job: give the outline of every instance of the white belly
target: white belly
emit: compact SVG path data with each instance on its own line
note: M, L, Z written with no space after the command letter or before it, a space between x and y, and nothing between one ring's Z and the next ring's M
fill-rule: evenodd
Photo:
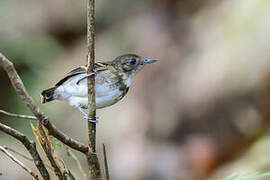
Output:
M112 91L105 96L96 96L96 108L101 108L109 106L114 104L119 101L122 97L122 92L117 89L113 91ZM70 96L70 97L66 99L71 106L80 106L84 108L87 108L88 104L88 99L86 95L86 97Z
M86 79L82 80L79 84L76 84L78 80L85 76L84 74L74 77L72 81L69 81L60 86L56 89L57 99L69 101L67 102L72 106L79 106L85 108L87 108L88 104L88 96ZM111 86L110 88L108 83L106 87L103 83L103 85L96 84L95 88L96 102L96 106L97 108L101 108L115 104L117 102L123 97L124 93L125 92L121 91L117 88L112 89Z

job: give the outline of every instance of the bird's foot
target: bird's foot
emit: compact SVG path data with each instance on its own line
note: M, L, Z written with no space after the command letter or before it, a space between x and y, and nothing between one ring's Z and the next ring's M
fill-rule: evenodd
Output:
M86 116L85 114L84 119L87 119L89 122L97 124L99 121L98 122L97 118L89 118L87 114Z

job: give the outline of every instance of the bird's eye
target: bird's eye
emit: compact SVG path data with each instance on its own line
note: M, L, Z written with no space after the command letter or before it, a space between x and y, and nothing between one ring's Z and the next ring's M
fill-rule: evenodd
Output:
M51 92L49 92L45 94L45 98L47 99L50 98L51 94Z
M130 58L132 59L129 59L128 63L129 61L129 64L134 65L136 64L136 59L134 58Z

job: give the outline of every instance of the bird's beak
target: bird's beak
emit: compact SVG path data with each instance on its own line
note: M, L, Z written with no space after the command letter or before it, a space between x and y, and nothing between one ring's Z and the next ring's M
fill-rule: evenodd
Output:
M156 59L144 59L143 62L143 64L149 64L153 63L157 61Z

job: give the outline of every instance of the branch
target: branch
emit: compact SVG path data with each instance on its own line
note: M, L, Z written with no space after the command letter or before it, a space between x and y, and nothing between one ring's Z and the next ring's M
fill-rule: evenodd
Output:
M110 180L109 171L107 159L106 151L105 144L103 144L103 154L104 158L105 170L106 180Z
M67 148L67 155L73 159L77 165L79 170L85 179L87 179L87 176L84 170L83 169L81 164L77 157L73 154L71 150Z
M55 136L57 138L64 143L71 142L71 147L75 146L81 150L83 150L80 148L85 146L81 144L78 144L81 146L77 146L78 142L75 141L68 137L64 134L56 129L50 122L46 116L42 113L32 98L28 93L25 88L22 81L16 71L13 64L6 57L0 53L0 63L8 75L14 88L28 107L36 117L38 120L38 130L36 131L35 132L37 139L50 163L53 168L56 175L59 179L62 179L62 177L70 174L71 173L66 174L65 172L65 168L61 167L59 161L54 152L54 149L47 133L43 127L45 126L51 134ZM84 149L87 149L86 145Z
M49 120L40 110L32 98L27 92L21 79L17 73L12 62L9 61L4 55L0 53L0 64L4 69L8 75L12 84L14 88L20 96L27 106L35 116L48 130L49 134L53 136L65 144L71 147L72 148L84 153L88 152L88 147L81 143L77 141L72 139L66 135L62 132L56 129L55 127Z
M0 130L12 136L21 142L25 147L28 151L32 157L36 166L38 169L44 180L50 180L50 177L48 172L44 165L44 164L41 158L40 157L39 153L37 152L35 143L29 140L25 135L20 132L1 123L0 124Z
M55 174L56 175L58 180L62 180L65 179L70 180L68 179L74 180L74 178L72 174L66 167L64 163L61 159L62 158L58 157L50 137L44 127L39 121L38 124L37 128L35 128L33 124L31 124L34 134L43 151L50 163L51 167L52 167Z
M34 161L32 158L28 157L21 153L16 151L13 149L6 146L3 146L6 150L18 155L25 159L30 161Z
M36 120L38 119L34 116L22 115L12 113L2 110L0 110L0 113L5 115L8 116L17 118L28 119L32 120Z
M94 72L95 54L95 0L87 0L87 46L88 50L87 61L87 75L89 75ZM92 122L88 121L88 126L89 150L87 154L86 155L88 166L88 173L89 179L95 180L97 179L101 179L101 172L99 163L98 158L96 152L96 124ZM91 76L87 78L88 96L88 116L89 120L96 120L96 111L95 90L95 76Z
M3 146L6 150L11 152L22 157L23 158L29 161L34 162L34 159L31 158L26 156L23 154L19 152L18 152L15 150L9 147L5 146ZM46 167L53 171L54 170L50 167L52 166L47 165L49 164L44 163L45 167Z
M87 73L88 75L94 72L95 54L95 16L94 18L95 10L95 0L87 0L87 45L88 49L87 64ZM88 107L89 113L88 111L88 116L90 120L96 120L96 111L95 90L95 76L90 76L87 81L88 91ZM89 144L90 152L91 150L94 154L96 150L96 123L91 123L93 122L88 121L88 128Z
M64 169L64 173L62 174L64 174L64 178L62 179L67 180L75 180L75 178L71 172L66 166L67 165L65 165L63 160L59 161L61 162Z
M34 179L39 180L38 175L36 174L29 168L17 159L4 148L5 147L0 146L0 150L4 153L11 159L20 166L31 175Z
M54 148L47 133L41 123L38 123L38 124L37 128L33 127L35 126L31 124L33 132L37 140L49 162L58 180L62 180L64 177L64 169L61 167L60 162L56 155Z

